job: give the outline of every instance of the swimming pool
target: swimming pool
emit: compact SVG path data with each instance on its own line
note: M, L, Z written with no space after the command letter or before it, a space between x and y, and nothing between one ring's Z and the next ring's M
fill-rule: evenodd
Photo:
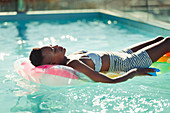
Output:
M52 112L64 112L68 113L83 112L101 112L105 113L118 112L161 112L166 113L170 112L170 86L169 82L170 78L170 73L161 74L156 77L136 77L123 83L115 84L106 84L100 83L71 86L53 87L31 83L25 80L16 73L13 66L14 60L24 57L28 57L30 50L35 47L52 44L58 44L64 46L67 50L67 54L76 51L84 49L85 50L97 50L116 51L136 43L147 40L158 35L160 31L158 28L150 25L108 15L99 13L79 13L73 14L62 14L40 15L28 15L22 14L18 15L1 17L0 28L0 67L0 108L2 113L15 112L43 112L47 113ZM154 33L149 31L151 27L159 32ZM167 36L168 32L164 32L161 35ZM141 26L136 27L137 24Z

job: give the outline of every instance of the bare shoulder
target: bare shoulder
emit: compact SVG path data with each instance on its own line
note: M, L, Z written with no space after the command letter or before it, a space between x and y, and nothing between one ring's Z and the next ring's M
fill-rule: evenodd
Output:
M68 65L69 66L83 73L89 77L94 81L99 82L108 82L106 83L111 82L113 81L109 78L100 73L95 71L90 67L81 61L79 60L73 60L69 62Z
M78 62L79 64L79 60L78 59L75 59L71 60L66 64L71 67L77 64Z
M75 59L70 61L66 64L69 66L77 70L80 70L84 64L85 63L83 63L79 60L77 59Z

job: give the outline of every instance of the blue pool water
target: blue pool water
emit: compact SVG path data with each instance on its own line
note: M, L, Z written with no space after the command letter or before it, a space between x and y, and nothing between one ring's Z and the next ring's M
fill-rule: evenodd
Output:
M116 51L124 48L136 43L150 39L157 36L158 34L146 31L130 26L127 24L122 24L121 21L112 19L93 18L87 19L78 18L80 19L58 20L54 19L46 20L40 19L42 20L1 21L0 24L0 86L0 112L4 113L13 112L27 112L50 113L50 112L63 113L104 113L135 112L152 113L159 112L166 113L170 113L170 72L158 75L157 77L136 77L125 82L116 84L107 84L99 83L70 86L54 87L42 85L30 82L24 79L15 72L13 65L14 61L17 59L28 56L32 48L52 44L57 44L61 45L67 49L67 54L76 51L84 49L85 50L91 50Z

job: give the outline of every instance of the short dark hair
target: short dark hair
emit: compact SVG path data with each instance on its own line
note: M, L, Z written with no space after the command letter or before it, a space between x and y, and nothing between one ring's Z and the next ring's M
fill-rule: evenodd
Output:
M38 66L42 65L43 58L41 49L39 48L36 48L32 49L32 50L30 54L29 58L31 62L34 66Z

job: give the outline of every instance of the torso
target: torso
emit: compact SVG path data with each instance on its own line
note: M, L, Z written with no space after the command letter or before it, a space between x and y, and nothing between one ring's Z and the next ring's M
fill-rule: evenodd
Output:
M81 52L73 53L67 56L70 60L69 62L73 61L74 60L78 60L82 61L82 62L90 67L94 70L95 70L95 66L92 60L88 58L88 54L93 53L97 54L101 57L102 61L102 66L100 71L108 71L110 66L110 60L109 55L105 52L98 51L95 51L91 52L87 52L85 53Z

